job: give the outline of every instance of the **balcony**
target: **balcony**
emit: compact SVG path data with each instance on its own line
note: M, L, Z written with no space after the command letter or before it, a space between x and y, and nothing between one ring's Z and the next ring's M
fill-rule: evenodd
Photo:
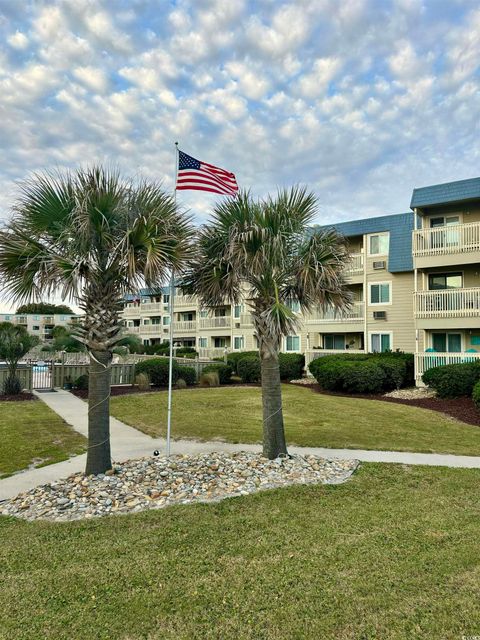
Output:
M480 353L463 353L459 352L457 353L430 352L426 353L415 353L415 379L421 384L421 379L424 372L432 368L449 364L458 364L468 362L480 362Z
M164 333L163 328L168 330L169 326L163 326L159 324L153 325L144 325L132 327L125 327L125 333L129 333L145 335L155 335L160 336Z
M480 328L480 287L475 288L464 288L428 291L420 291L414 294L414 313L420 329L449 328Z
M364 265L364 257L362 253L358 253L354 254L351 254L351 260L345 272L349 275L355 275L363 273Z
M174 333L184 333L186 332L195 333L197 329L197 321L177 321L173 323L173 329Z
M174 309L181 308L197 308L197 299L195 296L183 295L176 295L174 299Z
M473 222L464 224L422 229L413 231L413 254L416 268L426 268L434 266L445 266L449 265L473 263L480 261L480 222Z
M218 316L220 317L208 318L200 318L199 322L200 324L199 329L215 329L219 328L226 329L231 328L232 324L232 316Z
M305 324L310 325L325 323L358 323L363 321L364 317L364 302L354 302L351 308L346 311L338 311L334 309L328 309L314 316L310 316L305 320Z
M128 317L130 318L135 317L137 318L141 316L141 312L143 308L144 307L139 305L136 305L132 306L128 306L124 307L123 312L123 317Z
M241 326L250 327L254 326L253 325L252 315L249 313L242 313L240 316L239 321ZM235 319L236 322L238 322L238 319Z

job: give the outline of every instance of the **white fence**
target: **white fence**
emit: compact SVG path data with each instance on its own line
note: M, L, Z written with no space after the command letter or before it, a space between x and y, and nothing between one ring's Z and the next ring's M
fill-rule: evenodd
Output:
M415 294L415 313L417 318L425 318L466 317L478 317L480 312L480 287L475 288L464 288L441 290L420 291Z
M361 322L364 318L364 302L354 302L351 308L346 311L339 311L332 308L321 311L314 315L308 316L304 324L310 325L312 324L337 322L341 323L350 322Z
M362 273L364 264L363 254L359 253L350 255L351 261L348 265L346 269L347 274L355 274Z
M200 329L228 328L230 328L232 323L232 316L218 316L220 317L206 318L200 318L199 322Z
M413 231L413 256L429 256L442 255L454 253L463 253L476 252L480 251L480 222L474 222L470 223L462 224L441 227L429 228Z
M430 352L426 353L419 353L415 354L415 379L420 383L423 373L429 369L440 366L451 364L458 364L468 362L480 361L480 353L452 353Z

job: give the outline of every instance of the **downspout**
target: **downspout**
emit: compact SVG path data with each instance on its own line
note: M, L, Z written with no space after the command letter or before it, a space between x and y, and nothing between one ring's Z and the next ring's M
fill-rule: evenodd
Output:
M367 237L365 233L363 236L363 301L364 323L364 352L367 353L369 352L368 338L368 334L367 330L368 328L367 315L367 302L368 298L367 285L367 273L366 269L367 265L367 246L366 242Z
M412 256L414 260L414 291L413 312L414 320L415 342L415 384L417 387L417 360L418 360L417 356L419 353L419 333L417 325L416 305L417 301L418 283L418 270L416 266L416 261L413 255L414 245L414 235L418 228L417 209L418 208L414 208L413 212L414 218L414 232L412 235Z

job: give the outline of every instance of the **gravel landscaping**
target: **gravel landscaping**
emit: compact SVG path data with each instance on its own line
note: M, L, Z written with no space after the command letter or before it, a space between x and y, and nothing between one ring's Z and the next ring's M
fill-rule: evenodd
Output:
M184 455L131 460L116 466L111 472L97 476L73 475L66 479L38 487L20 495L2 505L2 515L23 517L28 520L42 520L65 521L161 508L177 503L183 504L216 501L229 497L251 494L258 491L296 484L338 484L347 480L359 465L356 460L325 459L314 456L298 456L268 460L256 454L241 452L232 454L214 453L197 456Z

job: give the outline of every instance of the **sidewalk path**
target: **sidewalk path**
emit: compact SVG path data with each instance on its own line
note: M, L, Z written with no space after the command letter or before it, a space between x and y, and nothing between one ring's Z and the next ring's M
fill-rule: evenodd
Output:
M480 468L480 457L455 455L348 449L335 449L315 447L300 447L290 446L289 451L294 454L311 454L326 458L355 459L367 462L398 463L413 465L441 466L463 468ZM60 479L85 469L86 453L62 462L23 472L0 481L0 500L8 499L33 487ZM152 438L112 417L110 419L112 460L119 462L132 458L151 456L157 448L161 454L165 453L166 442L164 438ZM55 392L42 393L37 396L77 431L87 437L87 403L66 391L60 390ZM197 454L215 451L246 451L261 452L261 446L257 444L234 444L214 441L202 442L191 440L173 440L171 447L172 454Z

